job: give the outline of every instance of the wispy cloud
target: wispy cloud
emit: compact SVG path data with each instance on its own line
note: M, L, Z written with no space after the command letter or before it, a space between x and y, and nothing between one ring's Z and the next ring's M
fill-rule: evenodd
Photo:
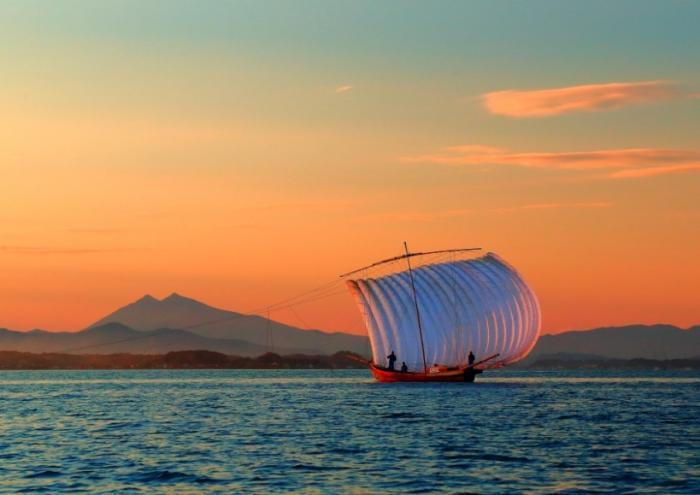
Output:
M509 207L497 208L490 209L491 212L502 213L506 213L522 211L535 210L571 209L592 209L609 208L615 205L613 202L603 201L597 202L584 202L562 203L546 203L528 204Z
M482 95L482 100L488 111L494 114L520 118L552 116L575 112L587 112L614 109L629 105L653 102L673 98L682 94L673 82L658 80L656 81L630 82L616 82L600 84L593 84L535 90L507 90L491 92Z
M402 161L407 162L455 165L504 165L524 167L577 170L618 169L626 169L609 175L612 178L645 177L697 170L700 163L700 150L658 148L630 148L603 150L564 152L514 152L499 148L479 145L463 145L445 148L437 153L422 155L402 157Z
M252 211L263 212L288 212L292 213L303 212L316 212L339 211L348 210L361 203L359 200L335 199L323 199L325 200L290 202L252 206L241 208L241 211L252 212Z
M75 228L67 229L67 232L74 234L99 235L119 234L124 232L124 229L110 228L99 228L97 227L93 228L89 227L87 228Z
M35 255L77 255L94 254L118 252L125 251L125 249L111 248L67 248L40 246L27 246L5 245L0 247L0 253L12 254Z
M424 222L434 222L463 217L476 214L480 215L489 213L504 214L528 211L566 209L591 209L610 208L615 204L607 201L600 201L598 202L545 203L525 204L505 207L485 208L451 209L432 211L392 211L360 216L358 219L362 221L413 222L419 223Z
M618 171L610 174L610 177L619 179L626 178L639 178L659 176L700 170L700 161L696 163L686 163L684 164L652 167L631 169Z
M341 85L335 88L335 93L345 93L351 91L353 88L353 86L348 84L344 85Z
M447 219L461 217L477 212L479 210L473 209L447 209L449 210L431 211L393 211L357 216L358 219L363 221L370 220L368 221L407 222L430 222Z
M566 152L512 152L504 149L475 145L465 145L461 146L448 147L437 153L433 154L403 157L402 160L408 162L421 162L454 165L471 165L494 164L547 168L578 169L621 168L646 165L674 163L700 159L700 151L692 150L653 148L629 148L604 150Z

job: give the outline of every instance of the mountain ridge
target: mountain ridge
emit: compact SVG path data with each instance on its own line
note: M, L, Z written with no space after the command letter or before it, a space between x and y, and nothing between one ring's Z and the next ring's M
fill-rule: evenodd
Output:
M656 324L650 325L637 324L631 325L604 327L581 331L571 331L554 334L542 335L530 355L526 358L528 362L545 355L566 354L581 354L592 355L604 358L629 359L637 358L658 359L671 359L693 358L700 355L700 325L694 325L685 329L669 324Z
M209 339L234 339L246 341L260 346L302 350L318 354L330 354L340 351L348 351L366 355L369 349L367 337L340 332L327 332L316 329L302 329L253 314L246 314L214 307L174 292L160 300L147 295L118 309L89 326L90 328L112 322L119 322L138 331L147 331L159 328L180 328Z
M78 332L48 332L38 328L24 333L0 328L0 350L35 352L62 352L73 349L101 353L123 352L136 353L158 353L189 350L208 350L246 356L258 355L270 350L284 355L293 353L329 355L342 351L368 356L370 349L368 337L343 333L301 329L259 316L224 310L174 292L160 300L148 294L118 309ZM544 357L563 360L600 359L684 359L700 357L700 324L683 329L669 324L631 325L602 327L588 330L572 330L556 334L542 335L531 353L522 363L527 364Z
M103 354L108 353L159 354L176 351L199 350L215 350L229 354L252 357L260 355L268 351L266 347L235 339L209 339L184 330L163 328L149 331L138 331L120 323L110 323L96 327L92 327L78 332L49 332L45 331L19 332L0 328L0 350L9 351L44 353L50 352L84 354L89 353ZM288 354L309 352L305 349L284 349L278 351Z

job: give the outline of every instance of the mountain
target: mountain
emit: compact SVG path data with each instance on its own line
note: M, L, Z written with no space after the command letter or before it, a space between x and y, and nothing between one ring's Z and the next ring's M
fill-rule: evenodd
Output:
M574 331L551 335L541 336L532 352L527 359L528 363L545 356L571 357L580 359L583 354L586 358L597 357L623 359L641 358L652 359L683 359L700 357L700 326L683 329L670 325L657 324L659 325L632 325L620 327L609 327L583 331Z
M258 356L269 351L284 354L331 355L340 351L350 351L367 357L370 352L368 339L363 336L300 329L254 315L248 315L216 308L174 293L161 300L147 296L119 309L80 332L49 332L38 330L23 333L0 328L0 350L32 352L59 352L103 354L120 352L138 354L161 354L173 351L206 350L241 356ZM540 359L554 359L560 361L590 361L598 359L634 359L638 358L660 360L700 358L700 326L683 329L670 325L659 324L600 328L584 331L574 331L541 337L532 352L521 364L526 366Z
M119 309L94 323L89 328L99 327L108 323L120 323L138 331L150 331L162 328L178 328L209 339L231 339L245 341L279 353L295 352L309 354L332 354L339 351L349 351L364 355L369 354L369 345L367 337L336 332L332 333L315 330L304 330L255 315L249 315L216 308L190 298L174 293L161 300L148 295Z
M174 351L195 350L215 350L223 353L244 356L258 356L266 352L266 347L244 341L232 339L209 339L183 330L173 329L160 329L148 331L138 331L118 323L110 323L78 332L50 332L38 330L27 332L18 332L0 328L0 350L40 353L54 352L80 354L132 353L137 354L161 354ZM292 353L285 349L284 353Z
M561 370L660 370L681 370L685 371L696 370L700 370L700 358L660 360L640 358L628 359L597 358L595 359L578 359L572 360L567 358L545 357L525 365L518 363L515 368L520 369L548 371Z

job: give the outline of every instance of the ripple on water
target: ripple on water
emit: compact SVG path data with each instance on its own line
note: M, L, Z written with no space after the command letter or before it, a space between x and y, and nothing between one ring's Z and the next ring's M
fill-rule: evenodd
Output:
M189 474L183 472L164 469L162 470L150 470L130 475L124 480L129 482L148 483L182 483L209 484L220 483L223 481L205 476Z
M196 493L204 491L274 493L298 492L359 493L649 492L700 493L700 454L696 444L700 435L700 374L634 374L494 372L475 385L433 384L378 386L365 371L162 371L126 372L0 372L0 460L0 493Z
M62 474L61 472L52 470L40 470L42 471L33 472L26 475L25 474L25 478L29 479L40 478L51 478L61 476Z

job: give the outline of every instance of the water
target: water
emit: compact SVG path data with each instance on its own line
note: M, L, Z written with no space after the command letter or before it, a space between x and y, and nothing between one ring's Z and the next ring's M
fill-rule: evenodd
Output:
M626 373L494 372L482 377L478 384L379 384L372 381L367 371L41 371L0 373L0 493L251 493L500 493L531 492L700 493L700 373Z

